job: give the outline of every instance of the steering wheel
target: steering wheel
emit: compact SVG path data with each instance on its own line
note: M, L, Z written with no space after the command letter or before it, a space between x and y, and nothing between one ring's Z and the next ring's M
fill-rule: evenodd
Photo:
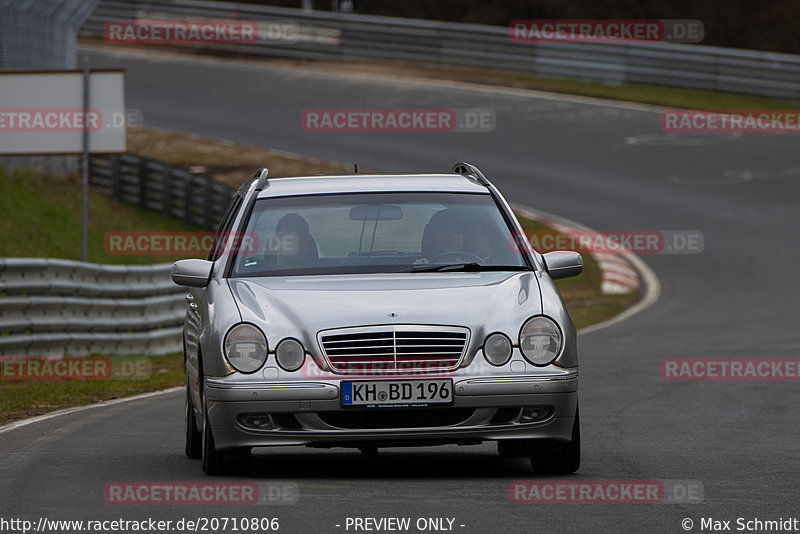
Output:
M436 255L429 259L430 263L448 263L453 262L464 263L475 262L481 264L485 261L479 256L471 252L459 250L455 250L453 251L447 251Z

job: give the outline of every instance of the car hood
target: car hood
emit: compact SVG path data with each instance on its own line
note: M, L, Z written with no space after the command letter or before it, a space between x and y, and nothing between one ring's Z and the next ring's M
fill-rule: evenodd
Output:
M411 273L280 277L267 277L229 280L232 293L237 302L243 321L257 324L263 327L271 345L285 337L299 338L307 348L316 347L316 333L326 329L385 324L430 324L470 327L473 339L494 331L508 331L513 340L523 320L541 312L540 292L535 273L484 272L480 273Z

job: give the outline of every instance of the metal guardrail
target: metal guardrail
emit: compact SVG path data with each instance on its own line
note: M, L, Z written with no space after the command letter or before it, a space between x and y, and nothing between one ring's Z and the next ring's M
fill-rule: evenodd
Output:
M102 36L105 22L117 20L153 19L237 19L259 22L261 40L251 44L207 43L203 47L268 56L313 59L360 59L377 58L508 69L543 77L580 79L611 84L638 83L733 92L795 100L800 100L800 56L796 55L696 45L657 43L512 42L505 27L302 10L248 4L193 0L134 0L130 1L102 0L100 5L82 27L82 35ZM269 38L270 22L295 25L294 39Z
M106 194L124 201L137 204L146 209L160 212L165 216L179 218L190 224L210 230L215 230L229 204L234 192L233 188L219 182L208 176L196 174L157 161L134 155L115 155L111 156L92 156L90 160L89 183Z
M184 289L173 284L169 275L171 265L133 266L101 265L68 260L35 258L0 258L0 356L83 356L96 354L109 355L161 355L180 351L182 325L185 314Z

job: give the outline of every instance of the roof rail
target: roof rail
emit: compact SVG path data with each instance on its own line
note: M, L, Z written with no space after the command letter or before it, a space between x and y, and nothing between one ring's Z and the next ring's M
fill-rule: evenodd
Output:
M255 191L260 191L269 186L268 176L269 172L267 167L260 167L253 177L257 180Z
M491 185L487 178L484 175L476 166L466 162L457 162L453 168L453 172L466 176L472 176L481 184L487 187Z

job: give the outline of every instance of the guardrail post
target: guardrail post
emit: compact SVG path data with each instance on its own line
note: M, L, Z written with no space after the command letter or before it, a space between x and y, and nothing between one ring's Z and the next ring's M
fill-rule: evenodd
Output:
M197 201L194 194L194 183L197 177L190 173L184 176L184 183L183 208L184 220L189 224L194 224L194 208Z
M147 208L147 186L149 178L147 168L147 160L144 158L139 158L138 186L139 190L139 203L143 208Z
M213 189L213 183L206 179L202 181L203 197L203 225L206 230L214 230L215 222L213 219L213 201L212 197Z
M110 173L112 185L112 197L119 199L121 196L121 187L120 164L120 156L116 155L112 155L109 157L110 165Z
M173 180L172 180L175 170L165 165L163 165L161 174L162 180L162 208L161 210L162 214L168 217L172 216Z

